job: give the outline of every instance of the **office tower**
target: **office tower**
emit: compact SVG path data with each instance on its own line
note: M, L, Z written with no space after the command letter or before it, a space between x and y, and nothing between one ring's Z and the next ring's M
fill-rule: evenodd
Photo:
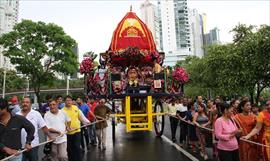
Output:
M11 31L16 23L18 22L18 14L19 4L19 0L0 0L0 36ZM4 57L2 53L3 50L1 46L0 47L0 68L5 67L9 69L12 69L13 67L10 63L9 59Z
M158 6L156 6L153 4L148 1L150 0L145 0L141 5L140 7L141 11L141 18L144 23L145 23L152 33L156 45L158 50L163 50L162 41L162 34L161 27L162 29L161 18L161 12L158 3Z

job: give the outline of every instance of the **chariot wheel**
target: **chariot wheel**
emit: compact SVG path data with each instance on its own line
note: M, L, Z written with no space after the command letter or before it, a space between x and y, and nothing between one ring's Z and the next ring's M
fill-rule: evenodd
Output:
M162 136L164 130L165 122L165 116L163 115L157 115L154 120L154 126L156 134L158 137ZM154 107L154 113L163 113L164 111L164 109L161 101L159 100L157 100Z

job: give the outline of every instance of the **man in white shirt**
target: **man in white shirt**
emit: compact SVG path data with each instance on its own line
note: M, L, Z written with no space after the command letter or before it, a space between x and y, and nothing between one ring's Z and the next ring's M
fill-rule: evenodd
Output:
M23 153L23 157L22 161L38 161L38 147L33 147L39 144L39 139L38 130L41 129L42 129L45 134L48 135L49 133L48 129L45 122L40 113L34 110L32 110L31 105L31 101L29 97L24 97L22 102L21 111L20 110L17 114L25 117L32 123L35 128L34 139L31 143L31 145L33 148L29 151ZM23 146L24 148L25 139L27 135L24 129L23 128L21 135L22 148Z
M181 104L179 104L179 108L177 110L177 115L180 119L185 120L186 120L187 116L188 109L187 108L188 102L187 97L186 99L185 97L181 99ZM186 140L187 134L187 130L188 128L187 123L183 121L180 121L180 139L179 141L181 146Z
M70 129L70 124L71 119L67 116L67 114L58 109L58 104L54 100L50 102L49 101L49 105L50 111L47 112L44 117L45 121L46 122L49 129L50 135L55 137L60 135L64 135L60 137L59 137L52 143L52 147L51 151L52 161L68 161L67 152L67 138L66 134L63 133L67 132L65 131Z
M176 133L179 120L178 119L176 115L177 109L178 107L176 103L176 98L173 98L168 106L167 105L168 109L169 119L170 119L171 131L172 141L175 142L176 142L176 138L175 137Z

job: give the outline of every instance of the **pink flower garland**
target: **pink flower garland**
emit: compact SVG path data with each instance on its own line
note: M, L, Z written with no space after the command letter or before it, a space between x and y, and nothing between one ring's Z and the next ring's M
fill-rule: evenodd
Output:
M173 79L179 82L180 83L184 83L188 82L189 78L189 77L185 69L181 67L177 67L172 73L172 75Z

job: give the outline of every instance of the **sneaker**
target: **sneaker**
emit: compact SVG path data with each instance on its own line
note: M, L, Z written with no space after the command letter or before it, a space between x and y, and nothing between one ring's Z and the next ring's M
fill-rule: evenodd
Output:
M102 150L106 150L106 146L103 146Z
M172 142L175 143L176 141L175 137L174 139L173 137Z
M94 142L89 143L93 146L97 146L97 144L98 143Z

